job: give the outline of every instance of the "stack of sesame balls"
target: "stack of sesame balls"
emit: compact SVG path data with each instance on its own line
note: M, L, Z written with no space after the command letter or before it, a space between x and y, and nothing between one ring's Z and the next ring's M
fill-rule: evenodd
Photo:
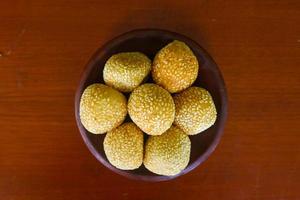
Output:
M108 59L104 67L103 76L106 85L98 83L88 86L82 94L80 102L80 118L83 125L91 134L106 134L103 145L106 156L109 162L118 169L127 170L137 169L143 164L150 171L159 175L172 176L180 173L188 164L190 159L191 145L189 135L195 135L207 129L215 123L217 115L216 109L210 93L203 88L191 86L197 78L199 67L198 60L191 50L185 43L176 40L163 47L156 55L153 62L145 55L139 52L127 52L115 54ZM150 71L154 83L145 83ZM124 122L127 112L132 122ZM128 101L123 93L130 93ZM150 135L144 143L144 134Z

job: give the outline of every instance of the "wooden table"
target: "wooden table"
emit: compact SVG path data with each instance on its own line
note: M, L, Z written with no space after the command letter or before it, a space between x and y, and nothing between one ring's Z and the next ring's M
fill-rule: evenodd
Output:
M262 0L163 1L115 0L111 1L89 0L1 0L0 5L0 123L1 130L0 149L0 199L6 200L85 199L164 199L255 200L293 200L300 199L300 105L300 0ZM219 146L210 158L202 165L187 175L169 182L149 183L129 180L113 173L101 165L90 153L83 142L75 124L74 113L74 94L81 74L87 61L96 49L115 36L128 30L151 27L167 29L184 34L198 41L215 59L223 73L227 85L229 98L229 116L224 135Z

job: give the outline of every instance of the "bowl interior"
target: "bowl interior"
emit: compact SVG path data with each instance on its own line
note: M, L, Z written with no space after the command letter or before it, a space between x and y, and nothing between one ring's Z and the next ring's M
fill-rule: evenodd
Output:
M171 179L186 173L190 171L203 162L212 152L215 148L222 134L227 113L227 99L225 87L223 79L219 71L217 66L210 56L196 43L190 39L182 35L162 30L146 29L148 30L138 30L129 32L117 37L109 42L96 52L87 65L82 77L76 93L75 102L75 114L78 127L84 141L94 156L103 164L110 169L117 173L127 177L141 180L158 181ZM191 142L191 155L189 164L186 169L176 176L161 176L150 172L142 165L139 169L127 171L117 169L108 162L103 149L103 140L106 134L95 135L88 132L81 124L79 116L79 106L80 98L85 88L91 84L96 83L104 83L102 73L104 65L108 58L114 54L121 52L139 51L145 54L152 60L158 51L167 44L174 40L179 40L185 42L192 50L198 59L200 65L198 77L193 85L202 87L208 90L211 94L216 106L218 116L215 124L207 130L195 136L190 136ZM131 121L129 116L127 115L126 121ZM152 82L151 76L146 82Z

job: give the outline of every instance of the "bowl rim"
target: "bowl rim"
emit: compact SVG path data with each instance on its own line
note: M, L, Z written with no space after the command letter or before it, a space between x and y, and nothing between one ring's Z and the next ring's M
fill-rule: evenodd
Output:
M183 175L191 171L204 162L213 152L219 143L222 136L223 135L228 113L228 99L226 87L222 74L220 71L218 66L211 56L207 52L203 47L193 40L186 36L172 31L162 29L150 28L146 28L142 29L135 29L121 34L109 40L96 50L87 63L81 74L79 82L76 89L75 98L75 115L76 123L82 138L89 150L94 156L97 160L101 162L104 166L116 173L131 179L147 181L156 182L161 181L165 181L170 180ZM182 172L174 176L165 176L161 175L153 176L145 175L133 174L128 171L120 170L114 167L105 160L97 151L86 135L86 131L80 121L79 112L80 99L82 94L82 89L85 82L88 76L92 70L95 62L105 53L105 49L108 49L112 47L117 43L123 40L131 38L134 35L140 35L146 33L144 32L166 34L172 37L182 41L187 41L195 46L201 50L203 55L216 67L211 68L214 72L220 79L220 86L222 95L220 99L221 107L222 116L220 120L220 124L217 130L216 136L213 139L213 140L203 154L197 158L194 162L189 164Z

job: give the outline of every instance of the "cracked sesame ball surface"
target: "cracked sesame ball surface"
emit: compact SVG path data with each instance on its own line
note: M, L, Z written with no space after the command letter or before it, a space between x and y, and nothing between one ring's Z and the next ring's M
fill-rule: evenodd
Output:
M134 123L130 122L129 123L125 123L118 127L108 132L105 137L103 145L104 145L104 150L108 160L114 166L119 169L127 170L131 170L136 169L140 167L143 161L143 133Z
M128 112L131 118L136 125L144 132L150 135L159 135L166 131L166 130L170 128L174 120L175 114L175 106L171 95L164 89L156 84L152 84L148 83L140 86L133 91L130 96L128 102Z
M193 84L197 77L199 68L198 61L194 54L191 50L185 43L175 40L164 47L157 53L153 61L152 76L155 82L163 87L169 91L169 92L174 93L179 92L187 88Z
M182 130L175 126L173 126L161 135L157 136L150 136L147 141L145 147L145 151L144 164L147 169L152 172L158 174L168 176L172 176L180 173L188 164L190 157L191 147L191 143L189 138Z
M131 92L135 88L140 85L150 72L151 68L151 60L145 55L139 52L127 52L123 53L119 53L114 55L109 58L104 67L103 73L103 77L106 84L113 87L122 92Z
M101 84L92 84L85 89L82 95L80 100L80 104L79 113L81 122L86 129L90 132L96 134L102 134L113 129L121 124L124 120L127 113L126 100L125 96L118 91L108 86Z
M217 112L212 98L209 92L203 88L197 87L191 87L174 96L175 108L176 110L175 115L175 119L174 124L181 128L185 132L189 135L194 135L199 133L207 129L212 126L215 122L217 117Z

